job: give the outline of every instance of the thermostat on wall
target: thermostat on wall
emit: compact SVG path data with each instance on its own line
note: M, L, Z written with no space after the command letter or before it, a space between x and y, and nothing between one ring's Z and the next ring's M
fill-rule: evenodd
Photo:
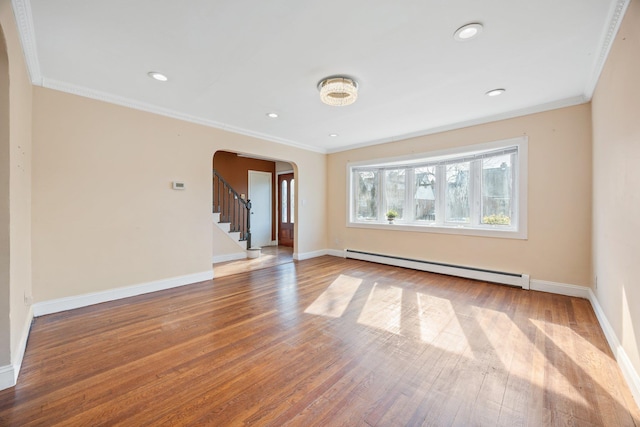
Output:
M174 181L172 184L172 188L175 190L183 190L186 188L184 182L180 182Z

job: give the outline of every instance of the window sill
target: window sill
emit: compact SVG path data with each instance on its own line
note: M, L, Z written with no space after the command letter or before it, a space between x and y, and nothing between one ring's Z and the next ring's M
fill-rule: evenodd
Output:
M527 240L527 235L526 230L502 230L491 228L475 228L456 226L405 224L400 222L396 222L392 225L387 222L348 222L346 227L353 228L360 228L399 231L416 232L446 234L451 234L473 236L501 238Z

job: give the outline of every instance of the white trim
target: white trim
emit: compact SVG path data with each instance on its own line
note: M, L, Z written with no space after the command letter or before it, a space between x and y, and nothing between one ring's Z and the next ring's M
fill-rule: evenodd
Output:
M342 250L331 249L327 250L327 255L344 258L346 258L346 254L345 250Z
M327 154L342 152L360 148L367 147L419 137L446 132L472 126L480 125L489 123L533 114L583 104L589 102L589 99L583 95L577 96L521 109L461 122L456 122L449 124L424 130L366 142L353 144L345 146L330 148L326 150Z
M31 8L29 0L12 0L12 4L21 43L25 57L25 60L32 84L37 85L42 85L42 78L37 51L37 47L35 39L35 33Z
M614 356L620 368L634 398L637 404L640 405L640 376L634 367L621 344L606 316L597 298L592 289L588 287L554 282L539 280L531 280L531 289L533 290L586 299L590 301L596 316Z
M426 225L397 223L391 224L382 222L360 223L352 222L347 225L348 228L358 228L413 232L462 235L484 237L507 238L523 240L527 240L526 230L517 231L511 230L499 230L464 227L460 227L441 225Z
M3 390L15 386L19 375L23 360L33 318L33 311L32 306L30 306L22 329L19 343L12 355L12 364L0 367L0 390Z
M607 31L600 45L600 53L596 63L595 64L590 78L585 88L585 97L587 101L591 100L597 86L599 79L616 36L618 32L629 4L631 0L617 0L610 10L608 22L609 22Z
M236 253L213 256L212 260L212 264L220 263L223 262L233 261L247 258L247 253L245 252L241 252L243 253Z
M524 289L529 289L530 284L529 275L523 274L519 276L482 271L447 265L434 264L427 261L422 262L418 260L403 259L373 254L366 254L355 252L346 252L346 258L350 258L383 264L429 272L467 278L482 281L505 284L520 287Z
M551 293L580 298L589 299L590 288L583 286L540 280L531 279L531 290Z
M16 383L21 368L28 340L30 333L30 331L34 316L33 311L33 304L29 308L29 309L22 328L20 340L17 348L14 353L13 364L15 371L15 377Z
M591 303L597 318L600 324L614 356L616 359L626 381L635 400L636 404L640 405L640 376L634 367L621 344L606 316L596 296L590 288L588 288L588 298Z
M346 163L346 227L430 233L453 234L486 237L517 239L524 240L528 239L528 135L444 149L383 158L375 158ZM383 199L382 191L378 196L378 220L368 221L359 221L353 218L355 198L354 193L354 169L365 168L384 168L396 166L400 168L409 168L439 161L456 159L513 147L517 147L517 165L515 169L517 207L514 214L515 221L513 227L503 228L496 226L472 224L464 225L446 224L440 219L438 223L424 223L408 220L396 220L395 224L390 224L382 217ZM405 198L413 197L408 192ZM408 190L411 184L407 184Z
M326 150L321 148L300 143L271 135L233 126L213 120L189 114L124 97L79 86L56 80L46 78L42 78L41 86L52 89L88 98L160 115L184 121L198 124L234 133L277 143L309 151L326 154Z
M300 261L309 259L326 255L328 255L328 250L324 249L326 250L320 250L311 252L301 253L294 253L293 255L293 259L296 260Z
M208 270L203 272L154 281L145 283L86 294L62 298L35 303L33 306L33 313L35 317L88 306L105 302L112 301L158 291L182 286L209 280L213 279L213 270Z
M15 386L16 382L15 375L15 369L13 364L8 365L0 366L0 390L2 390Z
M590 100L592 92L587 88L586 92L588 96L582 95L528 107L518 110L448 124L425 130L343 146L330 148L322 148L293 141L232 126L209 119L197 117L119 96L59 81L43 78L38 60L30 3L28 0L12 0L13 7L31 80L33 84L89 98L186 121L236 133L322 154L328 154L418 137L511 118L582 104ZM625 9L629 0L618 0L618 3L625 3ZM609 46L603 45L603 50L608 54ZM599 71L593 74L596 84ZM619 22L611 23L617 30Z

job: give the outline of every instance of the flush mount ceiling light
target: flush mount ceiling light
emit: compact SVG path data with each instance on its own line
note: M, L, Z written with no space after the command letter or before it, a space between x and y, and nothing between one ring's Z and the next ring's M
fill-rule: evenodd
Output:
M270 112L266 114L267 117L272 118L274 119L279 117L280 116L276 113L274 112Z
M343 76L331 76L320 81L317 86L320 93L320 97L323 103L333 106L344 106L349 105L355 102L357 98L358 85L356 81L351 78Z
M164 82L168 81L168 77L165 75L159 72L153 71L147 73L149 77L150 77L156 80Z
M330 137L334 138L340 136L336 133L332 133L328 135L330 136L328 137Z
M498 96L506 92L506 89L500 88L496 89L494 89L487 92L486 93L487 96L493 97Z
M458 41L467 41L472 39L478 36L482 32L483 26L478 23L471 23L461 27L455 31L454 35L454 39Z

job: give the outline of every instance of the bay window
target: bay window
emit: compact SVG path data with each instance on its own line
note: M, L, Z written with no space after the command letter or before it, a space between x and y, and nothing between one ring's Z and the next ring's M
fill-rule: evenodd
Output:
M348 164L350 181L348 225L352 227L387 228L410 231L420 231L521 238L526 238L526 169L527 141L524 137L443 152L413 156L409 158L379 160ZM386 220L387 212L392 210L398 213L392 225Z

